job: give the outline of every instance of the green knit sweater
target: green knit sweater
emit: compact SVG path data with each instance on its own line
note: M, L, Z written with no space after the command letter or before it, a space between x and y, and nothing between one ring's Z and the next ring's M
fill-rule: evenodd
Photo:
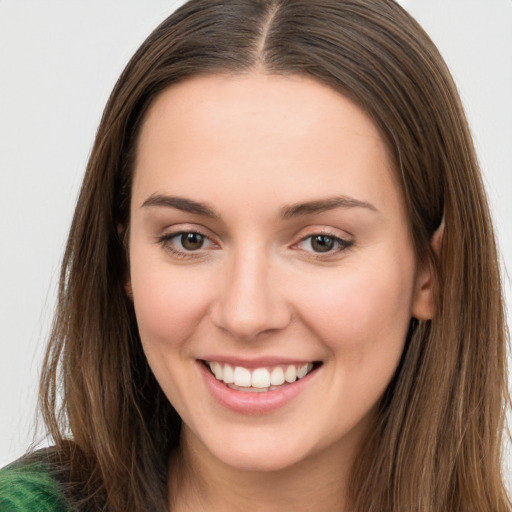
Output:
M47 465L42 462L32 461L28 463L16 462L0 470L0 512L73 512L71 506L67 504L60 490L58 482L52 478Z

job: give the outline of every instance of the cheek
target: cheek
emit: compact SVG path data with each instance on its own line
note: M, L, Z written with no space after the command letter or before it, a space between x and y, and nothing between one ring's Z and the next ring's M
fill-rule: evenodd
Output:
M411 316L412 284L413 278L397 268L389 268L386 273L376 272L367 268L361 271L354 269L338 278L312 281L309 288L310 292L301 309L301 316L304 322L326 348L328 357L325 362L326 388L324 395L325 407L330 419L330 435L333 439L360 424L369 416L394 375L402 354Z
M396 265L387 267L385 272L369 268L352 268L347 272L345 268L338 277L330 275L323 279L317 279L302 288L310 290L302 302L301 313L303 320L320 338L330 351L332 357L347 368L352 366L362 373L381 367L386 371L384 363L379 365L379 360L394 365L400 357L410 321L413 284L413 271L411 267L408 271Z
M131 277L135 310L139 332L143 349L152 371L167 397L176 409L182 413L188 409L183 397L187 394L183 389L183 383L187 383L188 392L192 391L189 376L191 361L187 355L191 349L191 344L187 343L199 327L208 308L210 286L205 281L205 276L198 272L191 272L179 267L172 267L164 261L152 263L150 259L146 259L143 266L132 261L132 273Z
M140 335L145 348L150 346L179 347L191 334L197 327L208 308L210 288L202 272L192 272L172 267L163 263L157 263L153 265L149 262L142 266L135 263L132 266L132 279L133 298Z

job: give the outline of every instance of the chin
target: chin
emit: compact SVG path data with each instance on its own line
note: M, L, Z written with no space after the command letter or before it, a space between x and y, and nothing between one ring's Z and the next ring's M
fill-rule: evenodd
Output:
M240 471L255 472L277 472L296 467L325 451L325 447L316 443L314 439L304 435L293 435L288 428L284 429L280 428L274 429L268 426L261 425L250 428L243 428L233 429L216 438L208 436L203 437L203 444L213 457L230 467Z
M218 454L218 458L226 465L243 472L259 472L263 473L276 472L288 469L298 464L302 458L296 453L284 453L279 450L273 449L266 452L255 450L230 450Z
M222 428L218 429L214 427L203 431L199 430L194 433L191 429L186 428L182 440L183 446L187 446L198 456L210 458L212 463L216 461L228 467L245 472L271 472L283 470L297 464L308 456L310 452L307 447L307 440L290 435L289 430L283 433L281 428L274 428L260 424L251 426L233 425L231 429L226 425Z

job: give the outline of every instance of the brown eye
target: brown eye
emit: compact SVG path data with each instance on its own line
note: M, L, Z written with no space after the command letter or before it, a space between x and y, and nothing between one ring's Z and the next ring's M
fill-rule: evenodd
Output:
M331 251L334 247L336 241L334 237L323 235L316 235L311 238L311 248L316 252L326 252Z
M330 256L339 253L352 246L354 242L350 240L346 240L330 234L322 233L318 233L304 237L295 247L303 251L311 253L316 253L318 258L321 255Z
M186 233L182 233L180 237L180 241L183 248L188 251L193 251L198 250L202 248L204 243L205 238L202 234L191 232Z

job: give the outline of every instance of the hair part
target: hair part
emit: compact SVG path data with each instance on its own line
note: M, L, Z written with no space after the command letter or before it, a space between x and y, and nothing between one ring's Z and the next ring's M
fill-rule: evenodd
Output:
M501 475L501 438L507 394L505 321L498 262L489 210L468 126L453 80L437 49L418 24L391 0L193 0L177 10L148 37L123 71L104 110L75 211L61 271L58 307L41 378L40 408L67 474L68 492L84 511L92 504L115 511L167 510L166 478L170 452L179 445L180 420L154 378L142 350L132 304L124 289L128 270L125 247L138 136L147 111L159 94L174 84L202 74L263 72L271 74L304 75L328 85L358 104L373 119L387 143L404 196L417 258L433 266L437 282L437 311L433 321L413 321L399 368L380 402L374 429L354 467L351 486L355 512L454 511L510 511ZM444 217L445 230L439 256L433 252L430 240Z

